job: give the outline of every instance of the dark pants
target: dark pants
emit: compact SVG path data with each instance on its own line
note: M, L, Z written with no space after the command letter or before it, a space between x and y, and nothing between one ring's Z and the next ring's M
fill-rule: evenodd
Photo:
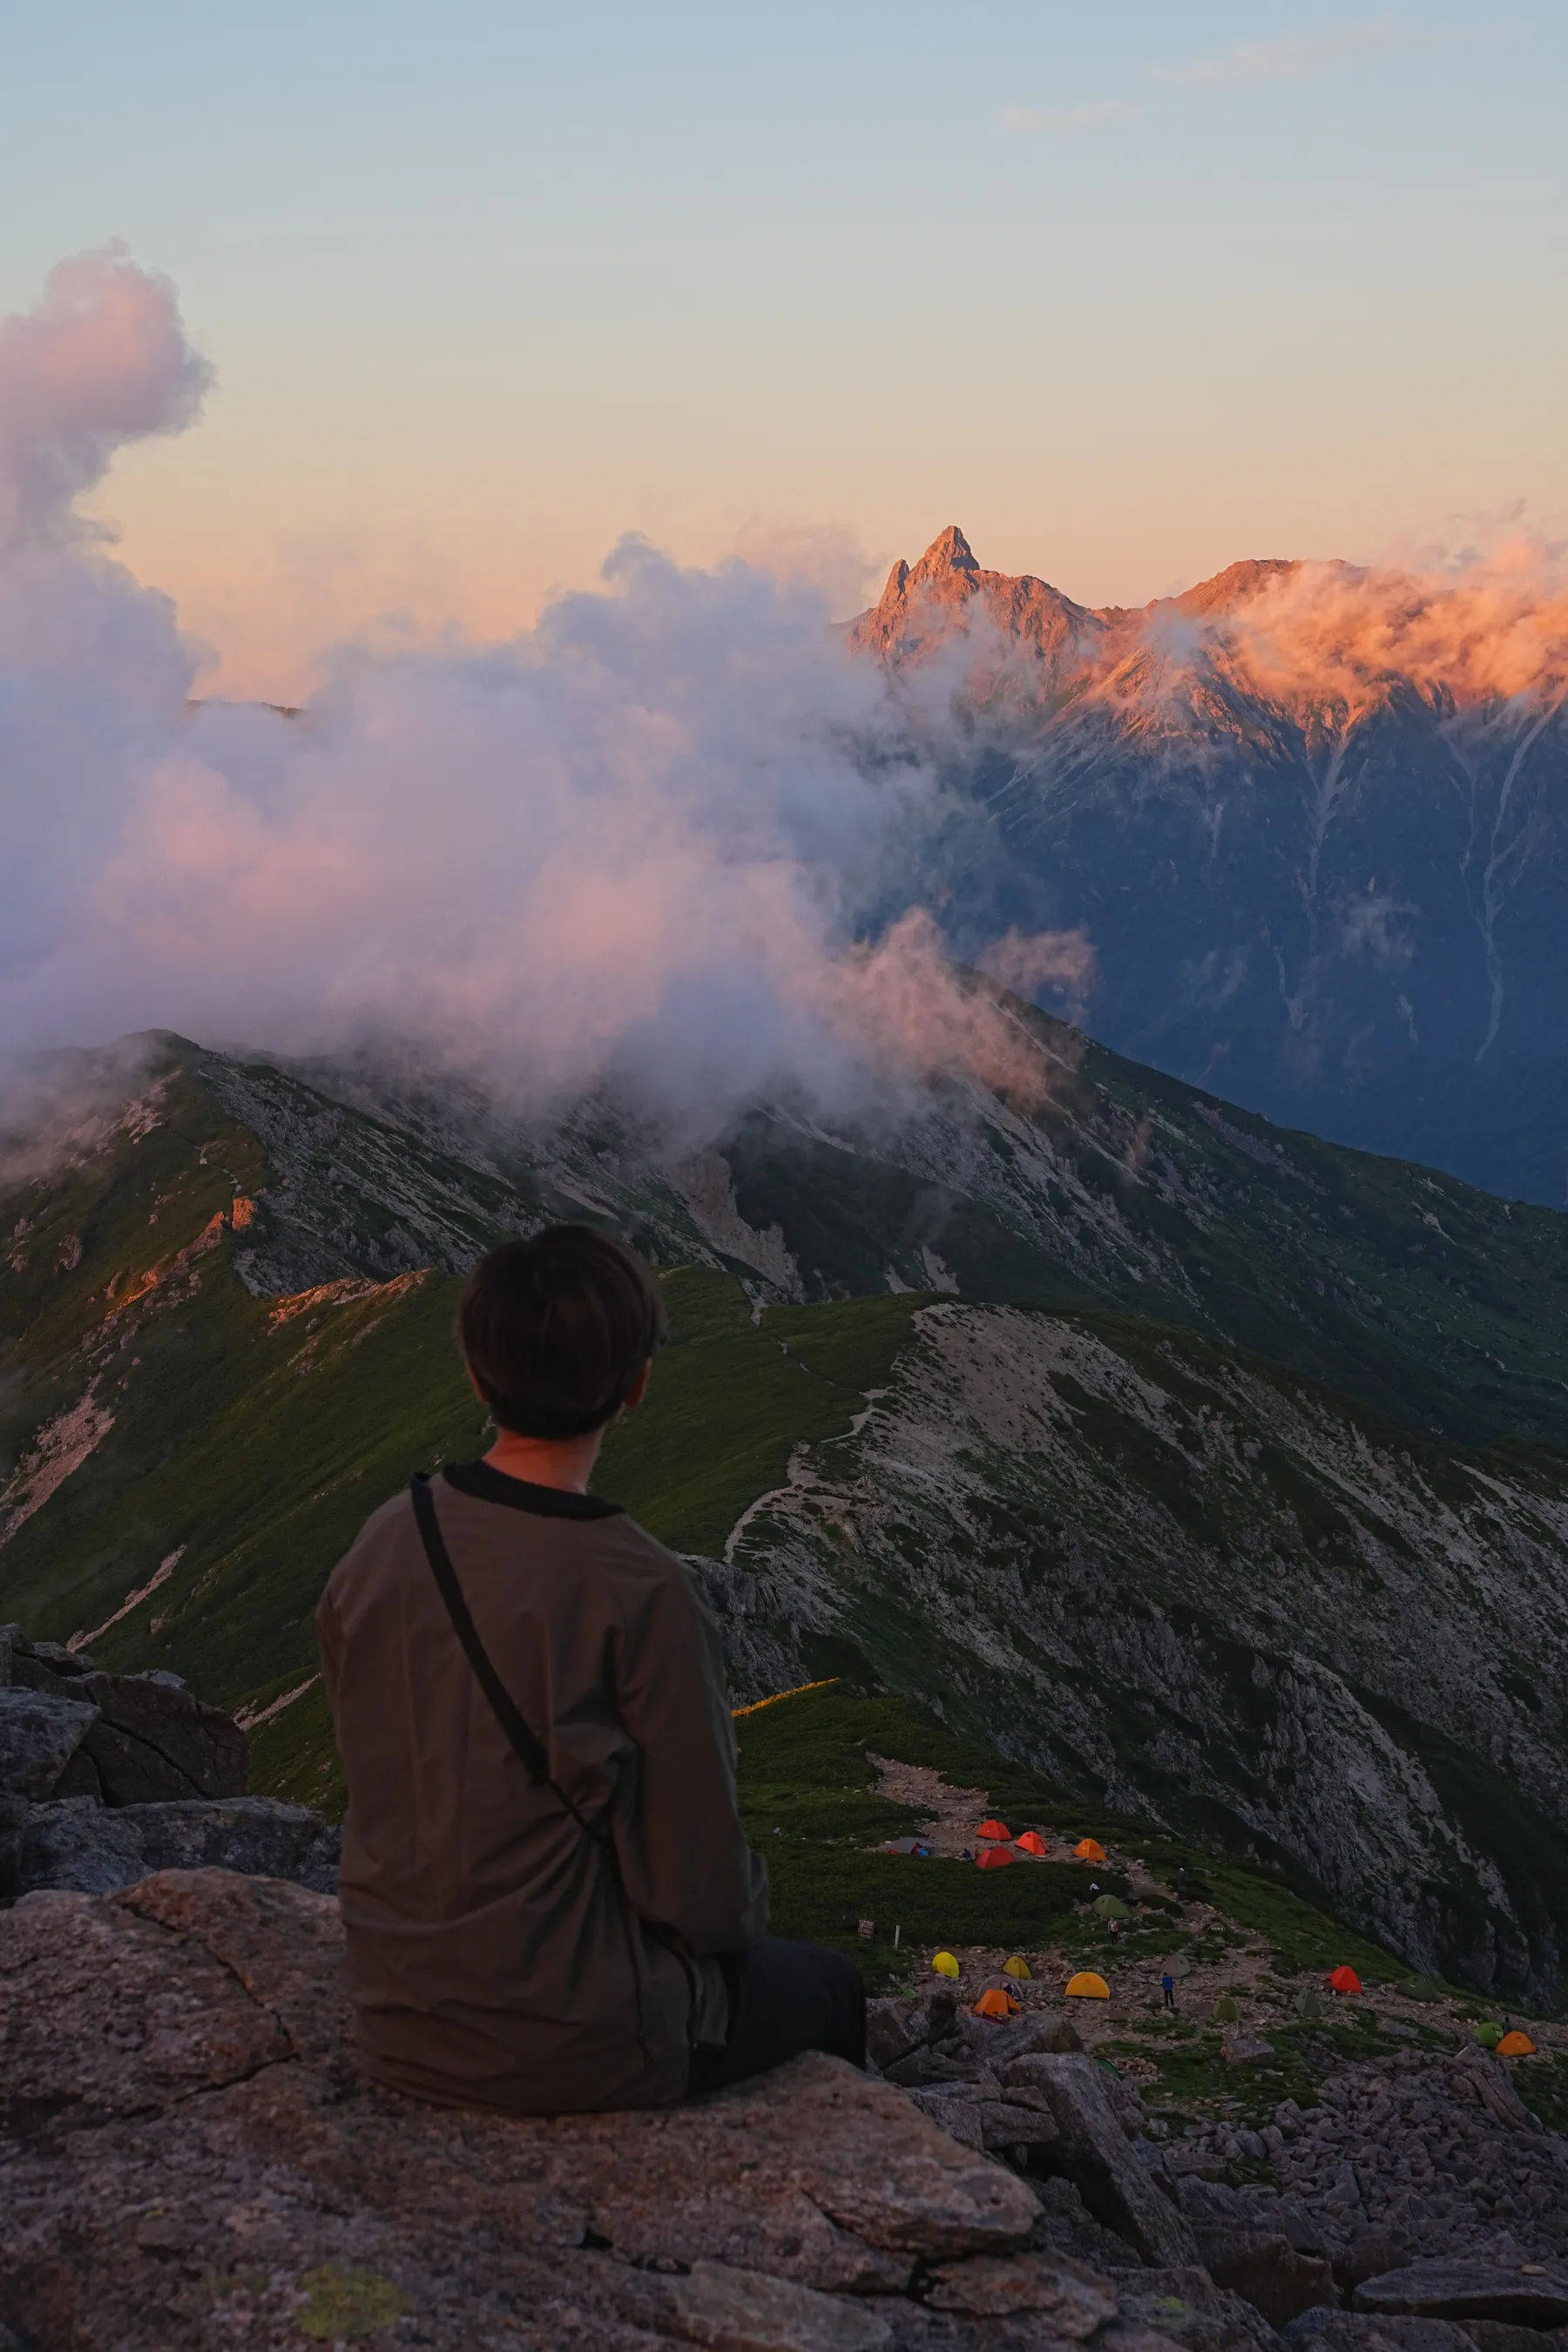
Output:
M841 1955L809 1943L767 1936L738 1958L738 1983L732 1982L729 2036L723 2047L700 2047L694 2053L687 2095L699 2096L760 2074L805 2051L822 2051L864 2068L866 2061L866 2002L858 1970Z

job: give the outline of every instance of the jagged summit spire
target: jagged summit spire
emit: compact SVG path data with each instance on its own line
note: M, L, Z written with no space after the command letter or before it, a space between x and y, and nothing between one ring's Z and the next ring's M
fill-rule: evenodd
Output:
M948 526L931 543L915 568L921 573L950 571L979 572L980 567L962 530L956 524Z

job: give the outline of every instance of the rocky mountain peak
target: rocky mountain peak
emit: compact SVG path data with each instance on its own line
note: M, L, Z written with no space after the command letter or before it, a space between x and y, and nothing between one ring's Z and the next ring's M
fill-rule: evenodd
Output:
M1300 569L1298 562L1282 559L1243 559L1171 600L1180 611L1193 618L1204 618L1231 611L1253 596L1275 579L1288 576Z
M959 525L945 528L912 566L901 559L893 565L879 604L850 624L847 635L852 647L900 665L928 659L956 635L970 635L976 618L981 618L1005 664L1016 646L1043 664L1053 683L1079 666L1083 646L1098 641L1105 623L1047 583L1030 575L1013 576L982 568Z
M932 541L913 569L915 580L933 579L957 572L978 574L980 567L962 530L956 525L950 525Z

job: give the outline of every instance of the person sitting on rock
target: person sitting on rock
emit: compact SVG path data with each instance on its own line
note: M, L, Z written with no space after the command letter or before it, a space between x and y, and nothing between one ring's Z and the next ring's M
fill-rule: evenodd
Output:
M489 1453L405 1490L373 1514L331 1577L317 1614L322 1669L350 1795L339 1885L352 2000L364 2072L381 2084L444 2105L540 2114L667 2105L759 2072L808 2048L865 2063L865 2005L858 1972L835 1952L769 1936L766 1865L750 1849L737 1813L736 1748L718 1631L687 1567L589 1485L606 1430L642 1401L667 1325L658 1284L632 1251L594 1229L568 1224L497 1247L472 1272L461 1295L457 1334L469 1378L497 1427Z

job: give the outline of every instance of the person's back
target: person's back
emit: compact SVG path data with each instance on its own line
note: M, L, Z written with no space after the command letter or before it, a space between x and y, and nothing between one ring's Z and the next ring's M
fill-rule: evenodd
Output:
M339 1891L363 2062L374 2078L431 2101L531 2113L658 2104L810 2045L858 2055L858 1979L834 1956L767 1937L766 1869L748 1847L737 1813L734 1741L717 1632L687 1569L621 1512L585 1492L600 1438L623 1406L638 1402L664 1326L657 1288L632 1254L585 1228L565 1228L493 1253L469 1279L458 1329L471 1377L500 1424L491 1454L432 1480L419 1510L407 1492L376 1511L331 1577L318 1614L323 1672L350 1789ZM437 1574L449 1574L500 1690L488 1698ZM759 2039L740 2012L762 1998L775 2015Z
M766 1874L747 1847L735 1811L733 1743L715 1635L683 1567L626 1517L592 1500L505 1477L479 1462L435 1481L435 1507L484 1647L523 1717L547 1740L552 1779L612 1841L608 1853L514 1755L455 1635L405 1495L378 1511L333 1576L321 1611L321 1645L352 1798L339 1883L354 2001L367 2068L379 2078L423 2096L536 2111L667 2103L685 2089L692 2025L719 1995L714 1957L752 1942L767 1927Z

